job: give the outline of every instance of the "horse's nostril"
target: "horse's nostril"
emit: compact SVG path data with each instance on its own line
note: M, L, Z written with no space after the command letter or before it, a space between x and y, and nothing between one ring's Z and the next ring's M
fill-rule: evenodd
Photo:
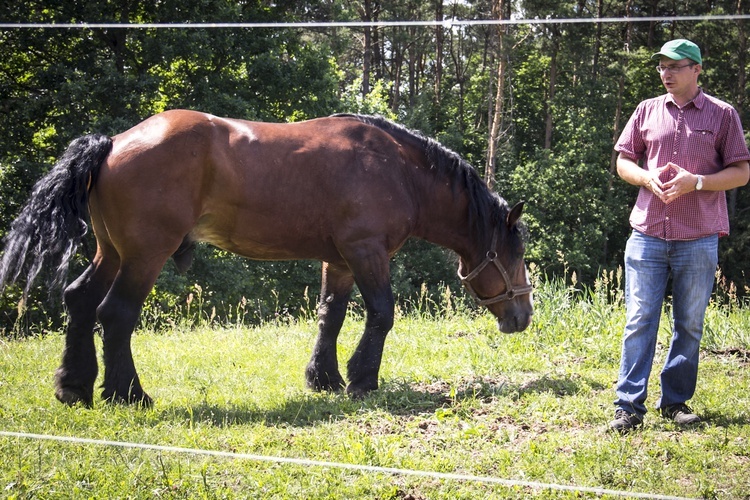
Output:
M509 316L498 318L498 327L502 333L514 333L523 331L529 327L531 323L532 315L528 313L523 313L519 314L516 314Z

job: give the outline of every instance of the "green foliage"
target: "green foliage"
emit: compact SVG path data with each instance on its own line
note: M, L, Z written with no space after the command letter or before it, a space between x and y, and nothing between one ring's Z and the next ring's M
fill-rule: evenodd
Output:
M584 159L577 157L578 150L552 157L548 151L540 150L533 162L527 163L524 169L518 169L509 177L519 198L529 201L526 219L534 246L530 246L528 260L537 264L551 274L561 274L566 264L577 271L581 279L590 280L599 271L594 266L604 261L605 244L618 214L612 214L611 207L606 204L609 194L607 189L609 172L596 163L586 163Z
M388 105L388 100L389 86L382 80L375 83L375 84L368 94L363 96L361 90L362 83L361 78L357 78L346 88L342 96L342 104L344 111L361 114L379 115L391 119L395 118Z

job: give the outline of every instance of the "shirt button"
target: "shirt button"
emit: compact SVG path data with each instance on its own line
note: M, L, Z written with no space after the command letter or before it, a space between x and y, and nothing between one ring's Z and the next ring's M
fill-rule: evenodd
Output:
M668 221L670 220L670 217L665 217L665 220Z

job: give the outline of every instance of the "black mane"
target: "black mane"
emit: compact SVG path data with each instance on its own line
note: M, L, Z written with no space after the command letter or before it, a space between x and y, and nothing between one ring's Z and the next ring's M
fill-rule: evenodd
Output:
M381 129L403 142L405 138L416 144L423 149L428 160L437 173L451 179L455 189L464 189L468 192L469 206L469 223L479 234L488 233L483 235L488 245L492 234L483 230L490 222L494 227L504 223L509 211L508 203L498 194L491 191L475 169L456 153L418 131L408 129L381 116L349 114L335 114L334 117L344 117L353 118Z

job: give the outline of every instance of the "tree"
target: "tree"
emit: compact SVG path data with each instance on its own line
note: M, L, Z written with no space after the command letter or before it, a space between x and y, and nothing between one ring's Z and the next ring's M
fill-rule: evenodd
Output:
M497 75L495 84L497 89L494 101L490 108L494 108L491 114L491 126L489 131L487 159L485 173L485 181L491 189L494 187L496 170L495 159L497 145L503 117L507 60L505 36L506 32L505 25L499 24L497 31ZM509 18L510 5L503 0L498 0L496 13L497 17L500 21L505 20Z

